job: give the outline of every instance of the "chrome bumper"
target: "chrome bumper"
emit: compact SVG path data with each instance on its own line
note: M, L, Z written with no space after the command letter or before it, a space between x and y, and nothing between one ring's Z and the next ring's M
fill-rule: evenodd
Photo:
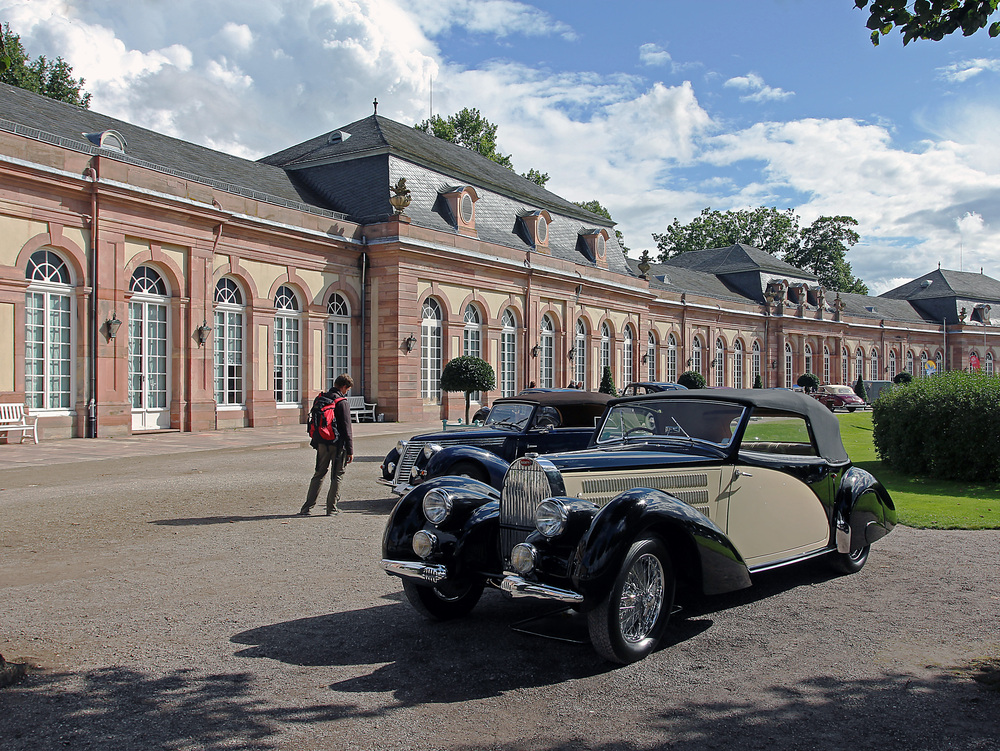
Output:
M384 559L380 563L386 572L406 578L415 579L435 584L447 578L447 570L444 565L410 561L403 561Z
M572 591L528 581L516 575L508 575L500 582L500 588L513 598L521 598L528 597L548 600L571 604L578 604L583 602L583 595Z
M399 483L397 484L392 481L379 478L375 481L379 484L390 488L392 493L399 496L403 496L415 487L408 483Z

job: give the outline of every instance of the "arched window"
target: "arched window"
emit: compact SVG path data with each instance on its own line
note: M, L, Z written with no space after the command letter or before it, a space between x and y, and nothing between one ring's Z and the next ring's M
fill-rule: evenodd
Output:
M908 350L906 353L906 370L912 377L914 374L914 355L912 350Z
M543 388L553 388L555 384L554 379L554 325L550 315L543 315L541 320L540 341L540 355L539 386Z
M921 363L920 368L918 375L919 378L924 378L927 376L928 362L928 355L926 351L923 351L920 356Z
M844 346L841 353L841 358L842 384L851 384L849 372L850 356L849 350Z
M646 358L647 370L647 379L651 382L657 381L657 356L656 337L651 330L648 334Z
M634 337L631 325L626 325L623 330L623 375L622 384L626 385L634 381L633 377L634 373L633 365L634 359Z
M824 345L823 352L823 383L828 384L831 382L831 356L829 348Z
M427 298L422 305L421 320L421 396L423 400L437 404L441 401L440 379L442 368L442 351L443 337L442 326L443 314L440 304L433 298Z
M325 349L326 377L325 388L331 388L337 377L342 374L350 372L351 354L351 310L347 299L335 291L330 296L327 302L327 312L328 316L325 327Z
M938 350L935 354L934 359L936 366L936 372L941 373L945 372L945 364L946 366L944 355L942 351Z
M759 341L754 341L751 350L751 373L752 381L751 386L755 385L758 378L762 378L761 369L761 349Z
M587 332L586 325L583 319L577 319L575 329L574 348L574 379L579 383L585 385L586 381L587 341Z
M880 380L879 363L879 355L877 349L873 348L871 352L869 367L869 380L873 381Z
M601 372L599 380L603 381L605 369L610 368L611 362L611 339L610 328L607 322L601 324L601 339L600 344Z
M69 268L60 256L51 250L37 250L29 258L26 273L28 284L25 301L25 400L31 410L69 410L72 405L73 372L72 279Z
M784 349L784 372L785 388L793 388L793 354L791 345L786 342Z
M714 360L715 380L716 387L723 387L725 384L724 378L725 372L724 364L725 358L725 350L723 341L719 337L715 343L715 356Z
M806 343L804 347L804 373L814 373L813 352L810 344Z
M990 376L994 375L994 361L992 352L987 352L985 358L985 371L986 375Z
M743 346L741 341L737 339L733 343L732 366L732 384L734 388L745 388L743 362Z
M276 291L274 301L275 310L274 333L274 388L275 400L278 404L298 405L300 401L300 337L299 304L294 289L283 285Z
M244 297L241 289L234 279L223 277L217 284L215 290L215 335L213 339L215 374L215 398L218 406L236 406L244 404Z
M702 353L703 349L701 339L696 335L693 340L692 355L692 368L695 372L702 373Z
M888 372L888 380L892 380L895 378L897 371L897 358L895 350L891 350L889 353Z
M667 354L667 381L676 383L678 375L677 368L677 342L675 337L672 333L668 335Z
M863 379L864 371L864 354L862 348L858 347L855 353L855 379Z
M169 428L169 370L171 361L168 334L168 301L166 284L154 268L143 265L134 270L129 287L132 296L128 304L129 327L128 332L128 384L133 430Z
M508 308L504 312L501 319L500 350L500 386L501 396L507 397L515 395L517 391L516 377L517 371L517 353L516 338L517 328L515 315L512 310Z
M465 310L464 317L463 342L463 355L482 359L481 332L481 317L478 308L472 304L468 304ZM477 391L470 394L470 401L479 402L481 398L481 393Z

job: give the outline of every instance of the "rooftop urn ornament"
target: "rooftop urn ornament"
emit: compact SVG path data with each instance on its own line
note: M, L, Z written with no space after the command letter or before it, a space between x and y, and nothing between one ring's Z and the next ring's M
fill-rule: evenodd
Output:
M638 267L641 279L648 280L648 273L651 267L649 252L648 250L644 250L639 260Z
M960 324L965 324L967 316L967 311L965 307L962 307L959 313L959 320Z
M411 203L411 192L406 186L406 178L400 178L394 186L389 186L392 193L389 200L396 215L401 215L406 207Z

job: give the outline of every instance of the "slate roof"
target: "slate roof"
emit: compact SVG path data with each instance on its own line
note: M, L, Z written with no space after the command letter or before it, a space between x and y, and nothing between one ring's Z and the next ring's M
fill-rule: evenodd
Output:
M648 273L650 289L655 290L694 294L725 300L741 302L754 302L753 300L732 290L715 274L667 264L652 264ZM638 261L630 258L627 261L634 274L639 275Z
M212 185L220 189L273 203L325 214L333 214L313 196L298 188L284 170L274 166L237 157L180 140L91 111L35 94L0 82L0 129L26 136L84 153L95 154ZM108 130L118 131L125 139L127 144L124 154L99 148L85 138L85 134L102 132Z
M988 301L1000 301L1000 281L981 273L967 272L937 269L889 291L882 293L881 297L904 300L916 301L940 298L958 298ZM930 281L928 285L924 286L924 281Z
M760 249L740 243L727 247L685 252L670 259L667 263L673 267L679 267L716 274L733 274L751 271L759 271L811 280L818 280L815 275L791 265Z

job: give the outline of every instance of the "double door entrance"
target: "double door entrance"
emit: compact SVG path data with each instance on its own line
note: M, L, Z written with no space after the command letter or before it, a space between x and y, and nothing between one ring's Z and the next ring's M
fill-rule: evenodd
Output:
M129 304L129 391L132 414L132 431L160 430L170 428L170 416L169 371L170 359L168 344L167 306L165 301L133 299Z

